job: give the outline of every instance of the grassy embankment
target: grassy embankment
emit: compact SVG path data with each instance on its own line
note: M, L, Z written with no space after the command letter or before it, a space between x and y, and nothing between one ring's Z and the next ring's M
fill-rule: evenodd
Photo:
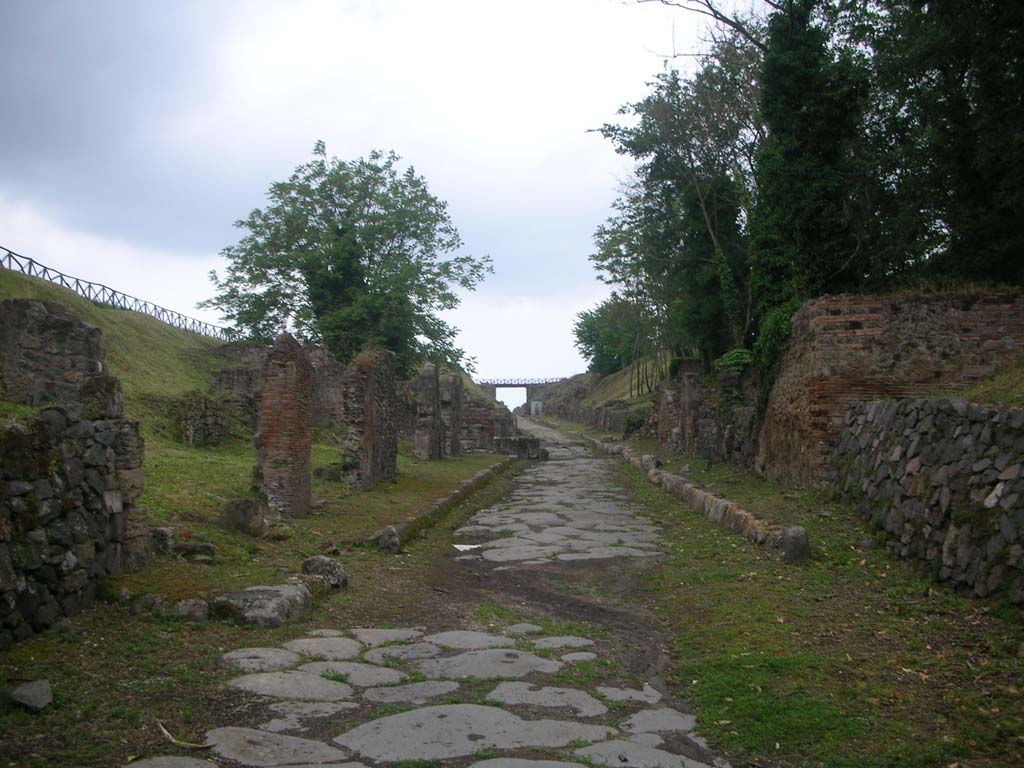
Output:
M0 702L0 763L20 766L107 765L124 763L129 755L174 751L159 735L154 719L166 720L176 735L201 741L204 729L238 721L239 713L226 710L220 684L227 673L217 662L225 648L273 644L313 626L332 623L350 625L423 620L424 591L431 587L407 576L450 552L453 522L443 525L401 559L358 546L341 554L352 588L326 598L308 620L283 630L260 630L215 622L203 626L147 615L134 616L126 606L98 604L63 627L27 641L0 656L0 678L7 684L47 677L55 689L55 706L35 717ZM350 492L338 484L313 479L313 498L326 500L325 508L307 518L293 520L264 540L227 533L218 523L224 498L247 494L255 457L251 436L240 428L234 440L216 448L188 448L170 438L166 403L185 392L206 390L211 376L224 363L211 353L219 342L172 328L143 315L98 306L50 283L0 270L0 298L34 298L61 303L85 321L100 326L109 371L122 380L127 417L139 419L146 440L145 491L140 503L147 508L152 524L169 525L217 545L216 563L199 566L171 556L157 558L143 570L114 579L110 587L157 593L169 599L211 595L254 584L280 581L320 548L401 519L449 493L461 481L501 459L491 454L472 454L439 462L415 462L405 445L399 458L399 477L368 492ZM507 492L514 467L450 513L452 522ZM314 446L314 467L337 461L337 449L326 434ZM18 418L34 412L27 406L0 402L0 418Z
M616 469L623 484L650 515L665 524L668 555L656 565L647 585L647 601L673 635L671 681L678 695L698 708L700 732L742 764L843 767L924 766L994 767L1024 764L1024 632L1019 611L1001 600L977 600L937 585L907 562L893 560L860 515L823 490L787 488L765 481L745 469L666 452L653 441L631 441L640 452L658 454L670 472L686 467L693 481L777 523L799 522L807 528L815 552L811 564L787 567L780 555L720 529L649 482L626 463ZM1021 366L963 394L982 401L1021 402ZM565 432L598 434L579 425L562 423Z

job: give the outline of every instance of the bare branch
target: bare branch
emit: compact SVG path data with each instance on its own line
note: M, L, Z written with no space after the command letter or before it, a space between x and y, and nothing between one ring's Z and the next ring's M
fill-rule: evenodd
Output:
M714 0L636 0L637 4L658 3L662 5L696 13L713 19L718 23L732 28L746 40L763 52L767 50L767 43L758 37L738 16L730 15L721 9ZM762 0L775 10L782 10L780 3L769 0Z

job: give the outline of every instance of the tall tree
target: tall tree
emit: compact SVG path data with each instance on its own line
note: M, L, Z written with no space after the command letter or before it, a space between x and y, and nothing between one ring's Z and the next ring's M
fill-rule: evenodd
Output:
M429 192L426 181L411 168L401 169L398 155L376 151L352 162L327 157L324 142L317 142L312 160L299 166L288 180L270 185L267 205L235 224L247 234L222 252L229 262L225 277L210 273L218 294L200 305L220 309L240 334L266 341L285 328L304 339L323 343L343 362L368 345L386 346L397 353L400 366L407 371L423 356L452 366L464 362L464 353L453 344L456 331L436 314L459 304L455 288L473 289L491 270L490 259L455 254L463 244L448 214L447 205Z

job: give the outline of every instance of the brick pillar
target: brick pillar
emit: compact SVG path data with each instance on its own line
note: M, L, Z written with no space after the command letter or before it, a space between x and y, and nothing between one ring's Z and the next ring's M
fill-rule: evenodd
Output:
M463 417L463 380L459 374L453 373L442 377L440 383L440 393L441 413L444 429L444 439L443 450L446 455L459 455L461 451L461 437Z
M414 439L414 450L416 458L424 461L443 458L442 443L443 427L441 417L438 370L433 363L424 363L415 384L417 411L417 421Z
M311 466L313 377L311 365L303 347L287 332L277 338L264 366L259 415L259 430L256 436L257 458L255 485L271 516L294 517L308 514L310 507L310 480Z

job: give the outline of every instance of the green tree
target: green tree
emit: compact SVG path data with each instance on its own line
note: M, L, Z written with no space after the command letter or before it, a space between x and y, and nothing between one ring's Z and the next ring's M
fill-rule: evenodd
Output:
M297 167L288 180L270 185L267 205L235 224L246 235L222 252L229 262L224 278L210 273L218 294L200 305L219 309L241 335L265 342L286 328L305 341L322 343L344 362L365 346L383 346L396 352L401 369L408 371L423 357L456 367L464 362L464 353L453 344L456 330L436 315L459 304L456 288L473 289L492 270L489 259L456 254L463 244L448 214L446 203L430 194L426 181L410 167L401 170L399 155L377 151L351 162L327 157L324 142L317 142L312 160Z

